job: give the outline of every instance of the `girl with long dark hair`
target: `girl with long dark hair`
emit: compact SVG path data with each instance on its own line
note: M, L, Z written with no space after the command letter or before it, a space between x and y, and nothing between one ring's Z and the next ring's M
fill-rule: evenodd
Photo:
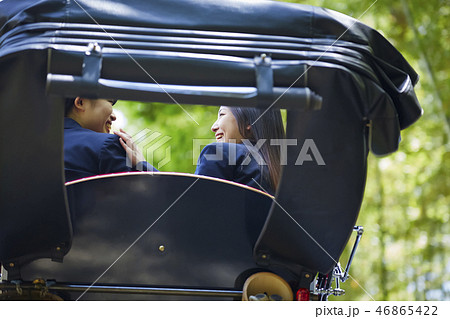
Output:
M285 139L285 135L280 110L261 110L256 108L236 107L229 107L223 106L219 109L217 121L212 125L211 129L215 134L217 142L205 146L198 159L196 174L215 177L233 181L263 190L274 195L279 182L281 169L280 160L280 147L281 139Z

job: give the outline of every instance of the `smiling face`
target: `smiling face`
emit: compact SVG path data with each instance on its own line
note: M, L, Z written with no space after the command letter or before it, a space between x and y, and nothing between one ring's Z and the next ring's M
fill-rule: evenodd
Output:
M83 128L89 129L96 132L103 133L109 133L111 129L111 123L117 119L113 112L113 106L115 102L114 100L96 99L91 99L77 98L74 103L76 107L84 111L77 113L80 115L78 119L76 119Z
M211 129L215 134L216 140L217 142L236 143L242 143L242 139L244 138L239 131L238 125L236 119L231 111L228 107L222 106L219 110L218 114L218 118L214 124L212 125Z

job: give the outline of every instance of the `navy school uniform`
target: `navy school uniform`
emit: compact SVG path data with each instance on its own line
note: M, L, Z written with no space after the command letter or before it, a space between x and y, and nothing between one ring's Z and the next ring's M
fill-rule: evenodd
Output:
M225 143L219 142L206 145L203 149L199 157L195 174L219 178L232 181L256 188L264 191L273 194L274 192L269 183L263 176L262 172L268 169L267 165L260 165L262 163L262 158L258 161L255 157L259 156L256 151L252 153L245 144Z
M137 171L157 171L153 166L146 162L140 162L137 166L139 170L135 167L129 167L127 164L127 158L126 153L121 144L117 135L105 133L100 133L87 129L83 128L74 120L70 118L64 118L64 165L66 182L85 177L111 173Z

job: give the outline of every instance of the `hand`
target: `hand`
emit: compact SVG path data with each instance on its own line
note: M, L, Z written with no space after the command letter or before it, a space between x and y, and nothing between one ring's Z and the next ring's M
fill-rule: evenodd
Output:
M132 139L131 136L122 129L120 129L120 132L114 131L114 132L118 137L119 135L119 140L127 155L131 162L133 167L136 167L137 163L144 161L145 161L145 159L139 148L135 144Z

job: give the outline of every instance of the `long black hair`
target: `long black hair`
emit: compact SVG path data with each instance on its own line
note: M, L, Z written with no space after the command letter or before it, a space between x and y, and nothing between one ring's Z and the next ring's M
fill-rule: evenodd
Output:
M258 150L264 161L268 165L268 170L262 170L263 178L267 180L274 191L276 191L280 178L281 173L280 154L280 145L271 145L270 141L274 139L285 139L285 133L280 110L265 110L256 108L244 107L228 107L236 119L240 133L244 138L249 140L254 145L261 139L266 139L266 142ZM247 128L250 124L250 129Z

